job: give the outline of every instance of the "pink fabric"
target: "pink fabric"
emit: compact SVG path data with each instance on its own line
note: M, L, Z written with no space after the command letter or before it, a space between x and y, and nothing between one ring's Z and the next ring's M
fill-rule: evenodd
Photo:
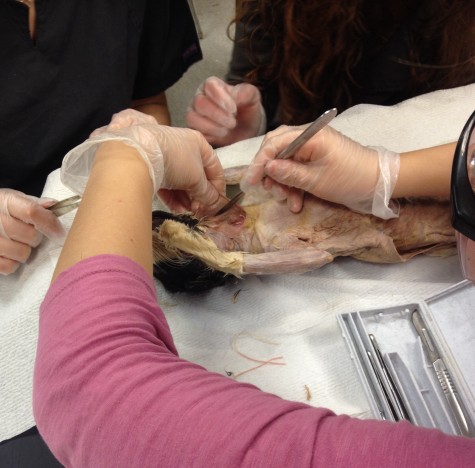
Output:
M353 419L346 416L335 416L331 411L285 400L263 392L251 385L239 383L179 358L163 313L157 305L153 282L142 268L128 259L115 256L98 256L81 262L62 274L49 290L41 309L40 329L34 386L34 412L39 430L56 456L64 465L74 467L246 467L250 466L297 467L315 466L328 467L423 467L472 466L475 459L475 440L449 436L438 431L414 427L406 422L395 423Z

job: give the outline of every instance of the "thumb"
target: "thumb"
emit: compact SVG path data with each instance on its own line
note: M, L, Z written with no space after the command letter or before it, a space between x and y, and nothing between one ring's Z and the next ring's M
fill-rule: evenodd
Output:
M260 104L261 100L261 96L258 88L253 85L246 83L242 83L235 86L232 91L232 95L238 107L245 106L251 106Z
M273 160L268 162L265 167L265 174L277 182L281 184L300 189L308 192L310 188L309 172L310 168L306 165L294 161L289 159L290 160Z

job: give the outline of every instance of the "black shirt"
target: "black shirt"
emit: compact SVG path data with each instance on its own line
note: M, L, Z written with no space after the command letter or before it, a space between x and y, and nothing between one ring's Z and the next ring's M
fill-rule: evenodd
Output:
M62 158L72 148L86 139L93 130L108 123L112 114L130 106L131 100L153 96L165 90L177 81L190 65L203 58L187 0L36 0L36 37L34 41L30 38L28 26L28 8L14 0L0 0L0 188L10 187L35 196L41 194L47 175L61 165Z

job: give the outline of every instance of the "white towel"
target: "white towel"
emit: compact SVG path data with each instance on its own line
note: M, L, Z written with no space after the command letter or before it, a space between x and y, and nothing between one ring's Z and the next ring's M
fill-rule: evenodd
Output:
M373 265L350 259L340 259L314 272L299 276L249 277L201 295L169 294L157 283L159 301L167 317L180 355L213 371L255 384L262 389L288 399L329 407L338 413L347 413L363 417L369 415L369 407L334 316L340 313L413 302L432 295L462 279L456 256L446 259L422 257L400 265ZM11 276L0 279L0 441L12 437L34 425L32 410L32 376L36 347L39 306L46 292L60 248L47 240L36 251L27 264ZM332 122L332 126L364 144L384 146L391 150L402 151L445 143L457 139L465 122L475 108L475 85L427 94L391 107L359 105L343 113ZM241 142L217 151L225 168L249 163L260 145L262 137ZM57 170L49 176L43 195L61 199L72 194L60 183L59 174ZM63 224L69 227L75 212L62 217ZM259 364L248 358L264 361L275 358L272 362L253 370Z

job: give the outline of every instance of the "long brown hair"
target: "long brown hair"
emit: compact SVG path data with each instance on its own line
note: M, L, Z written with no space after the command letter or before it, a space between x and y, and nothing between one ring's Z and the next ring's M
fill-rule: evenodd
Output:
M247 39L253 59L252 38L255 35L267 38L273 45L268 63L253 62L254 68L246 75L246 80L257 85L273 83L278 87L282 123L297 124L307 122L314 118L315 109L320 109L328 102L334 102L341 110L355 104L350 90L355 85L352 70L359 61L363 52L363 46L371 33L383 41L398 28L410 12L423 4L425 0L387 0L383 2L371 0L236 0L236 21L258 24ZM428 0L410 39L409 56L393 59L409 68L412 86L411 95L415 95L431 90L465 85L475 80L475 0Z

